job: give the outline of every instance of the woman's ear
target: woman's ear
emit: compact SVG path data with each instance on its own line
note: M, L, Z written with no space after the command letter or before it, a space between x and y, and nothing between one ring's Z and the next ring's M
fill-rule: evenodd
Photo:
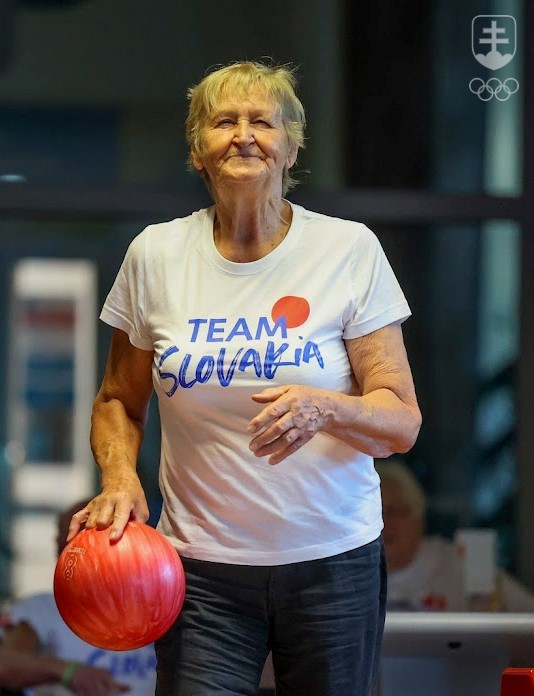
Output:
M193 163L193 167L198 171L196 172L200 172L204 169L204 165L203 165L199 155L195 154L194 154L192 155L191 156L191 162Z
M198 152L192 152L191 156L191 160L193 165L196 170L200 172L204 169L204 166L202 160Z
M290 149L286 158L286 168L289 170L295 163L297 159L298 153L298 147L293 145Z

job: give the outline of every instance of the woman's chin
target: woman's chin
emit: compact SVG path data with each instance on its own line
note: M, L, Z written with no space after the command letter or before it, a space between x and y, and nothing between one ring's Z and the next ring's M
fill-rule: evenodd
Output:
M254 171L250 170L236 171L226 175L221 179L220 183L228 185L255 184L265 183L267 179L264 172Z

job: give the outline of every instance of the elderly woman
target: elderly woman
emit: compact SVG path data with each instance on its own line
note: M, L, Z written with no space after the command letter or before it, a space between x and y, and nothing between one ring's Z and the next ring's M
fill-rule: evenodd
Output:
M102 474L102 493L72 519L71 538L81 526L110 527L110 538L119 538L129 518L147 520L147 504L135 470L151 389L157 392L162 430L160 482L164 503L158 529L177 547L187 573L187 598L178 622L158 643L158 695L255 694L267 652L271 649L278 693L290 696L370 695L376 677L384 617L385 587L380 489L372 458L406 451L414 444L421 422L400 324L411 312L375 236L364 225L311 212L283 198L293 183L289 173L303 144L304 114L290 70L246 61L215 70L191 90L187 130L191 165L205 180L216 204L182 219L147 227L132 243L100 316L115 329L104 379L93 408L92 447Z

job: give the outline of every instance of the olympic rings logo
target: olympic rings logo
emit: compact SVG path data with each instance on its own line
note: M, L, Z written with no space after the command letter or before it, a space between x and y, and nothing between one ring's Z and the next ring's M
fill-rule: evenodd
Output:
M478 96L483 101L489 101L494 97L500 101L504 101L508 100L510 96L518 91L519 87L518 81L514 78L508 78L503 82L494 76L485 82L480 78L474 78L470 81L469 86L470 91Z

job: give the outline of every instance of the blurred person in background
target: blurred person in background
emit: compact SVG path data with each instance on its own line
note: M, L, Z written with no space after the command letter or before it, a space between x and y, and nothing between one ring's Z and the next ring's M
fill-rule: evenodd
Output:
M130 696L149 696L154 693L156 678L155 668L156 660L153 645L131 651L119 652L102 650L87 643L76 636L65 623L59 613L52 593L39 593L13 602L7 609L6 628L3 642L0 646L0 655L8 664L10 655L16 654L20 664L20 668L11 662L7 674L12 684L19 680L19 689L38 683L48 684L34 689L26 689L23 693L56 696L73 692L85 696L103 696L127 691ZM87 499L70 507L58 516L57 539L57 551L58 557L64 548L71 516L87 505ZM37 679L41 669L49 676L41 682L22 682L32 672ZM32 671L24 667L24 657L39 657Z
M162 435L160 478L164 504L158 528L173 543L184 564L187 586L185 605L175 625L157 643L159 696L215 696L219 694L255 694L267 653L272 649L277 694L292 696L370 696L377 677L385 612L385 573L379 481L372 458L409 450L422 423L400 325L411 312L376 236L363 224L314 213L284 198L293 183L290 171L304 142L305 112L294 90L295 79L289 68L243 61L213 71L191 90L186 129L192 167L204 178L216 205L173 221L149 226L132 242L100 316L114 328L106 372L94 404L91 443L102 477L102 493L73 518L70 535L82 525L110 529L110 538L119 538L130 518L146 520L149 509L135 468L152 390L157 392Z
M61 659L29 653L18 650L0 648L0 694L8 696L23 693L29 694L33 693L42 696L74 693L89 696L120 693L128 691L128 687L116 683L107 670L94 668L74 669L74 664Z
M467 611L470 607L469 598L464 594L462 560L454 544L445 538L425 535L426 497L423 489L412 472L401 460L392 458L378 463L376 467L381 480L382 502L384 525L383 535L388 567L388 610L427 611ZM534 596L513 578L502 570L497 569L497 593L485 609L513 612L534 612Z

